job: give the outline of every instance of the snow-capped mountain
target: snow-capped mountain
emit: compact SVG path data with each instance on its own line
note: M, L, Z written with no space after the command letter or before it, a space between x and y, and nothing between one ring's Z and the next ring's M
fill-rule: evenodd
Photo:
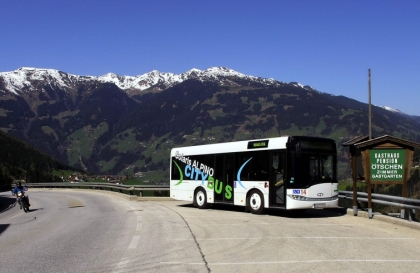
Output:
M287 85L293 86L311 91L320 92L310 86L295 82L287 83L270 78L265 78L247 75L225 67L211 67L205 70L200 70L194 68L181 74L170 73L153 70L147 73L136 76L121 76L111 72L101 76L83 76L71 74L53 69L47 69L27 67L23 67L16 70L8 72L0 72L0 92L6 93L10 92L16 95L37 90L38 91L44 91L50 88L67 91L76 89L78 85L95 82L106 83L113 83L129 95L134 95L148 90L161 91L190 79L197 79L201 81L211 81L216 82L221 85L235 86L236 85L248 85L245 82L256 84L263 86L272 86L277 87ZM377 106L386 110L403 115L408 115L401 111L388 106Z
M244 80L264 86L278 86L285 85L285 83L271 78L265 78L247 75L225 67L212 67L205 70L193 69L181 74L177 74L161 72L154 70L142 75L134 76L122 76L112 73L108 73L101 76L83 76L75 75L52 69L44 69L24 67L10 72L0 72L0 91L7 92L11 92L18 95L22 92L28 92L32 90L42 91L46 86L59 87L63 90L75 88L79 84L95 81L106 83L113 83L121 89L131 93L134 91L142 91L150 89L161 91L189 79L197 79L203 81L215 81L222 85L243 85ZM290 83L290 84L310 90L315 92L315 89L298 83Z

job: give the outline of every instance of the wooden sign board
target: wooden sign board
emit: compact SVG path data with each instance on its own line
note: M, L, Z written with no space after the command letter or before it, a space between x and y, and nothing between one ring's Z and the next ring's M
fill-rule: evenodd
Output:
M420 148L420 144L386 135L384 136L352 144L361 151L364 171L364 176L366 180L368 193L368 202L369 218L372 218L372 204L371 197L373 184L403 184L402 197L407 197L407 182L410 177L410 170L412 166L414 151L415 148ZM353 188L353 200L357 200L356 184L354 180ZM353 204L353 208L355 211L355 207Z
M367 169L369 170L369 180L371 184L404 184L404 175L405 165L409 164L406 160L406 149L372 149L368 151L369 155L369 159L368 161L369 165ZM366 156L367 152L364 153Z

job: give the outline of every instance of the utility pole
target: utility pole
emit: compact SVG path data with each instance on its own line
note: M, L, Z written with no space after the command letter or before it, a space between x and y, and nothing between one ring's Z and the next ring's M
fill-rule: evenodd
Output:
M368 70L368 83L369 103L369 140L373 139L372 138L372 113L371 94L371 72L369 68ZM368 213L370 220L372 217L372 209L373 207L371 201L371 195L374 191L375 184L371 185L369 181L368 183ZM370 177L369 180L370 182Z
M371 96L371 72L369 68L368 70L368 85L369 103L369 140L373 139L372 138L372 113Z

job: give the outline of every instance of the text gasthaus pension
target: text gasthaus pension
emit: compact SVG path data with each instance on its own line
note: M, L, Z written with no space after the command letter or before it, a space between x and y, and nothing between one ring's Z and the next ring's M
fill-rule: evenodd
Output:
M374 158L371 158L371 178L376 179L403 179L403 165L401 161L404 160L401 156L401 154L397 152L379 152L374 154Z

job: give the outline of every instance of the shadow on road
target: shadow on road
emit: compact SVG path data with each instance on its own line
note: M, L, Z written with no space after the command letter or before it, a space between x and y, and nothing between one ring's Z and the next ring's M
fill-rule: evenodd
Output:
M273 216L285 217L290 218L324 218L339 217L347 214L347 209L345 208L331 208L327 209L310 209L302 211L296 210L292 210L270 209L266 210L266 214Z
M36 209L29 209L29 212L34 212L39 210L43 210L43 208L38 208Z
M347 208L339 208L319 209L297 210L286 210L273 208L269 208L264 211L262 215L266 215L273 216L291 218L324 218L339 217L347 214ZM234 206L226 204L211 204L208 209L226 211L235 211L239 213L246 213L244 207L238 206ZM192 204L184 204L178 206L182 207L196 209Z
M0 224L0 234L2 234L10 225L11 224Z
M10 207L10 205L14 204L16 202L16 198L12 196L10 192L1 192L0 195L0 213L4 211Z

